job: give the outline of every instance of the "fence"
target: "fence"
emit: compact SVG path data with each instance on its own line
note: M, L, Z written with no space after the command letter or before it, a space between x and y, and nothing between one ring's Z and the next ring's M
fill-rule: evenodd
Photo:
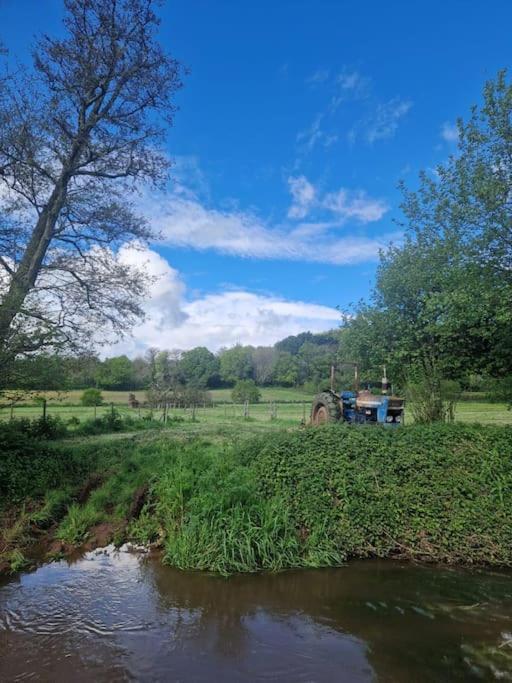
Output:
M131 403L105 403L99 406L88 406L74 405L43 399L41 401L28 405L13 402L0 404L0 420L11 420L19 418L37 419L58 416L65 420L76 418L81 420L98 418L110 412L116 411L123 416L128 415L142 419L151 417L166 423L175 420L181 420L230 423L237 420L272 421L306 422L309 418L310 402L273 402L252 404L248 402L237 404L230 402L216 402L196 404L185 406L174 403L165 403L155 407L140 404L136 406Z

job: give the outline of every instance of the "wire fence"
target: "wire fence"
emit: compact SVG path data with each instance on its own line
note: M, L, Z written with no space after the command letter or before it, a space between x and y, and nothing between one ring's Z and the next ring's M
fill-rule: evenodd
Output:
M145 404L121 403L116 402L104 403L98 406L80 406L43 399L37 403L29 405L12 402L0 404L0 420L13 420L25 417L32 420L54 416L66 420L72 418L76 420L97 419L109 413L116 412L122 416L144 419L153 419L165 422L183 420L214 422L239 420L276 421L281 420L305 422L309 418L310 402L272 402L252 404L247 401L243 403L221 402L206 402L189 405L180 405L176 403L166 403L155 406Z

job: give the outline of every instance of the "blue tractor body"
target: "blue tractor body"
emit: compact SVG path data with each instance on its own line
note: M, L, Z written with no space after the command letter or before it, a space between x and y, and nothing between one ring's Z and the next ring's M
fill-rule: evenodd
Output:
M322 392L315 397L312 407L311 420L312 424L319 424L330 422L342 421L353 424L378 424L395 427L404 423L404 399L388 394L388 386L387 379L384 372L381 395L371 393L369 390L355 391L343 391L338 394L331 388Z

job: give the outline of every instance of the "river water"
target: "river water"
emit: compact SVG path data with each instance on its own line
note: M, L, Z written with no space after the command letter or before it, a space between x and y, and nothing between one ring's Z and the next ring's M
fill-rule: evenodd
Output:
M242 575L225 579L200 573L181 572L163 566L158 559L110 549L89 553L73 562L59 561L0 584L0 680L77 681L351 681L400 681L512 680L512 573L454 570L376 561L357 562L338 569L284 572L279 574Z

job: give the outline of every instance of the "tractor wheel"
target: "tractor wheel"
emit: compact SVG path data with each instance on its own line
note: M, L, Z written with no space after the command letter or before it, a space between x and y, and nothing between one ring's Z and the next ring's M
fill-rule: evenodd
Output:
M311 414L311 421L313 425L318 425L326 423L339 421L341 417L341 409L339 399L333 394L327 391L321 393L316 396L313 402Z

